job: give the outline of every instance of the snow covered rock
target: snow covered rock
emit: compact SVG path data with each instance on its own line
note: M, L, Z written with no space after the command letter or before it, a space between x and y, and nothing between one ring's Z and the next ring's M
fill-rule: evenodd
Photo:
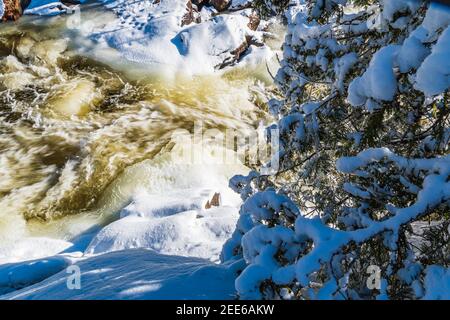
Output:
M247 36L249 32L248 24L249 18L239 15L232 15L230 16L219 16L207 22L193 26L180 32L174 40L177 44L181 54L186 57L192 66L200 66L202 61L207 61L210 67L214 69L223 67L224 65L231 64L239 58L239 50L244 45L244 51L249 45L247 42Z

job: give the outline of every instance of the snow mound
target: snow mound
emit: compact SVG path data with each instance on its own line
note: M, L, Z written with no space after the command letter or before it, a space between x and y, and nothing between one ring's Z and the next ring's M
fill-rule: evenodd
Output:
M38 284L18 291L1 296L0 299L64 299L202 299L233 299L235 295L234 282L240 264L217 265L203 259L171 256L162 255L148 250L139 249L115 252L89 258L77 263L81 273L81 290L68 290L67 283L69 274L64 271L60 272Z

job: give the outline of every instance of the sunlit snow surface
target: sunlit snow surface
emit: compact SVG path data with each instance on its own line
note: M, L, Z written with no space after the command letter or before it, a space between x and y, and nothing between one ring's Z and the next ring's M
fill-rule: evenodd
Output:
M234 281L238 265L217 265L201 259L162 255L154 252L142 249L119 251L86 259L77 264L81 271L81 290L69 290L67 286L67 279L68 275L64 270L40 283L25 289L2 296L1 299L203 299L234 299ZM64 269L64 262L53 258L38 268L33 269L33 274L38 276L40 271ZM0 275L0 284L3 279Z

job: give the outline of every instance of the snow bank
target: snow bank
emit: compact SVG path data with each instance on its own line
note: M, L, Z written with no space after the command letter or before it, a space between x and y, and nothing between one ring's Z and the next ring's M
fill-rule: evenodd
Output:
M3 16L5 12L5 6L3 0L0 0L0 18L3 17Z
M89 258L76 263L81 272L81 290L68 290L67 285L68 273L62 271L38 284L15 292L0 296L0 299L119 299L233 299L235 295L234 282L240 264L217 265L202 259L160 255L152 251L140 249L115 252Z
M24 12L24 14L31 15L36 15L51 16L60 14L65 13L70 13L74 10L65 5L61 1L53 0L32 0ZM86 2L86 0L77 0L78 3L82 3Z
M270 23L262 20L258 27L252 17L251 1L245 0L233 1L228 11L219 12L211 6L201 6L200 11L185 0L169 0L155 1L99 0L93 3L76 6L69 6L57 0L32 0L24 13L30 15L52 16L62 14L68 14L65 19L59 21L60 25L67 24L63 36L71 39L71 48L76 50L78 54L83 54L123 70L145 73L153 72L170 78L177 74L189 75L208 74L238 63L246 66L272 59L276 56L269 46L263 44L263 36L270 33L265 29ZM33 19L33 23L43 23ZM83 4L86 0L76 1Z

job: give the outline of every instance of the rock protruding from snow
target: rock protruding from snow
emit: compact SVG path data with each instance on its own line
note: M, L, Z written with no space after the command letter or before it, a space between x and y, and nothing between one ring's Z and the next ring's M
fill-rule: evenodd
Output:
M0 0L0 23L3 21L12 20L16 20L21 16L23 12L21 2L23 1L17 0Z

